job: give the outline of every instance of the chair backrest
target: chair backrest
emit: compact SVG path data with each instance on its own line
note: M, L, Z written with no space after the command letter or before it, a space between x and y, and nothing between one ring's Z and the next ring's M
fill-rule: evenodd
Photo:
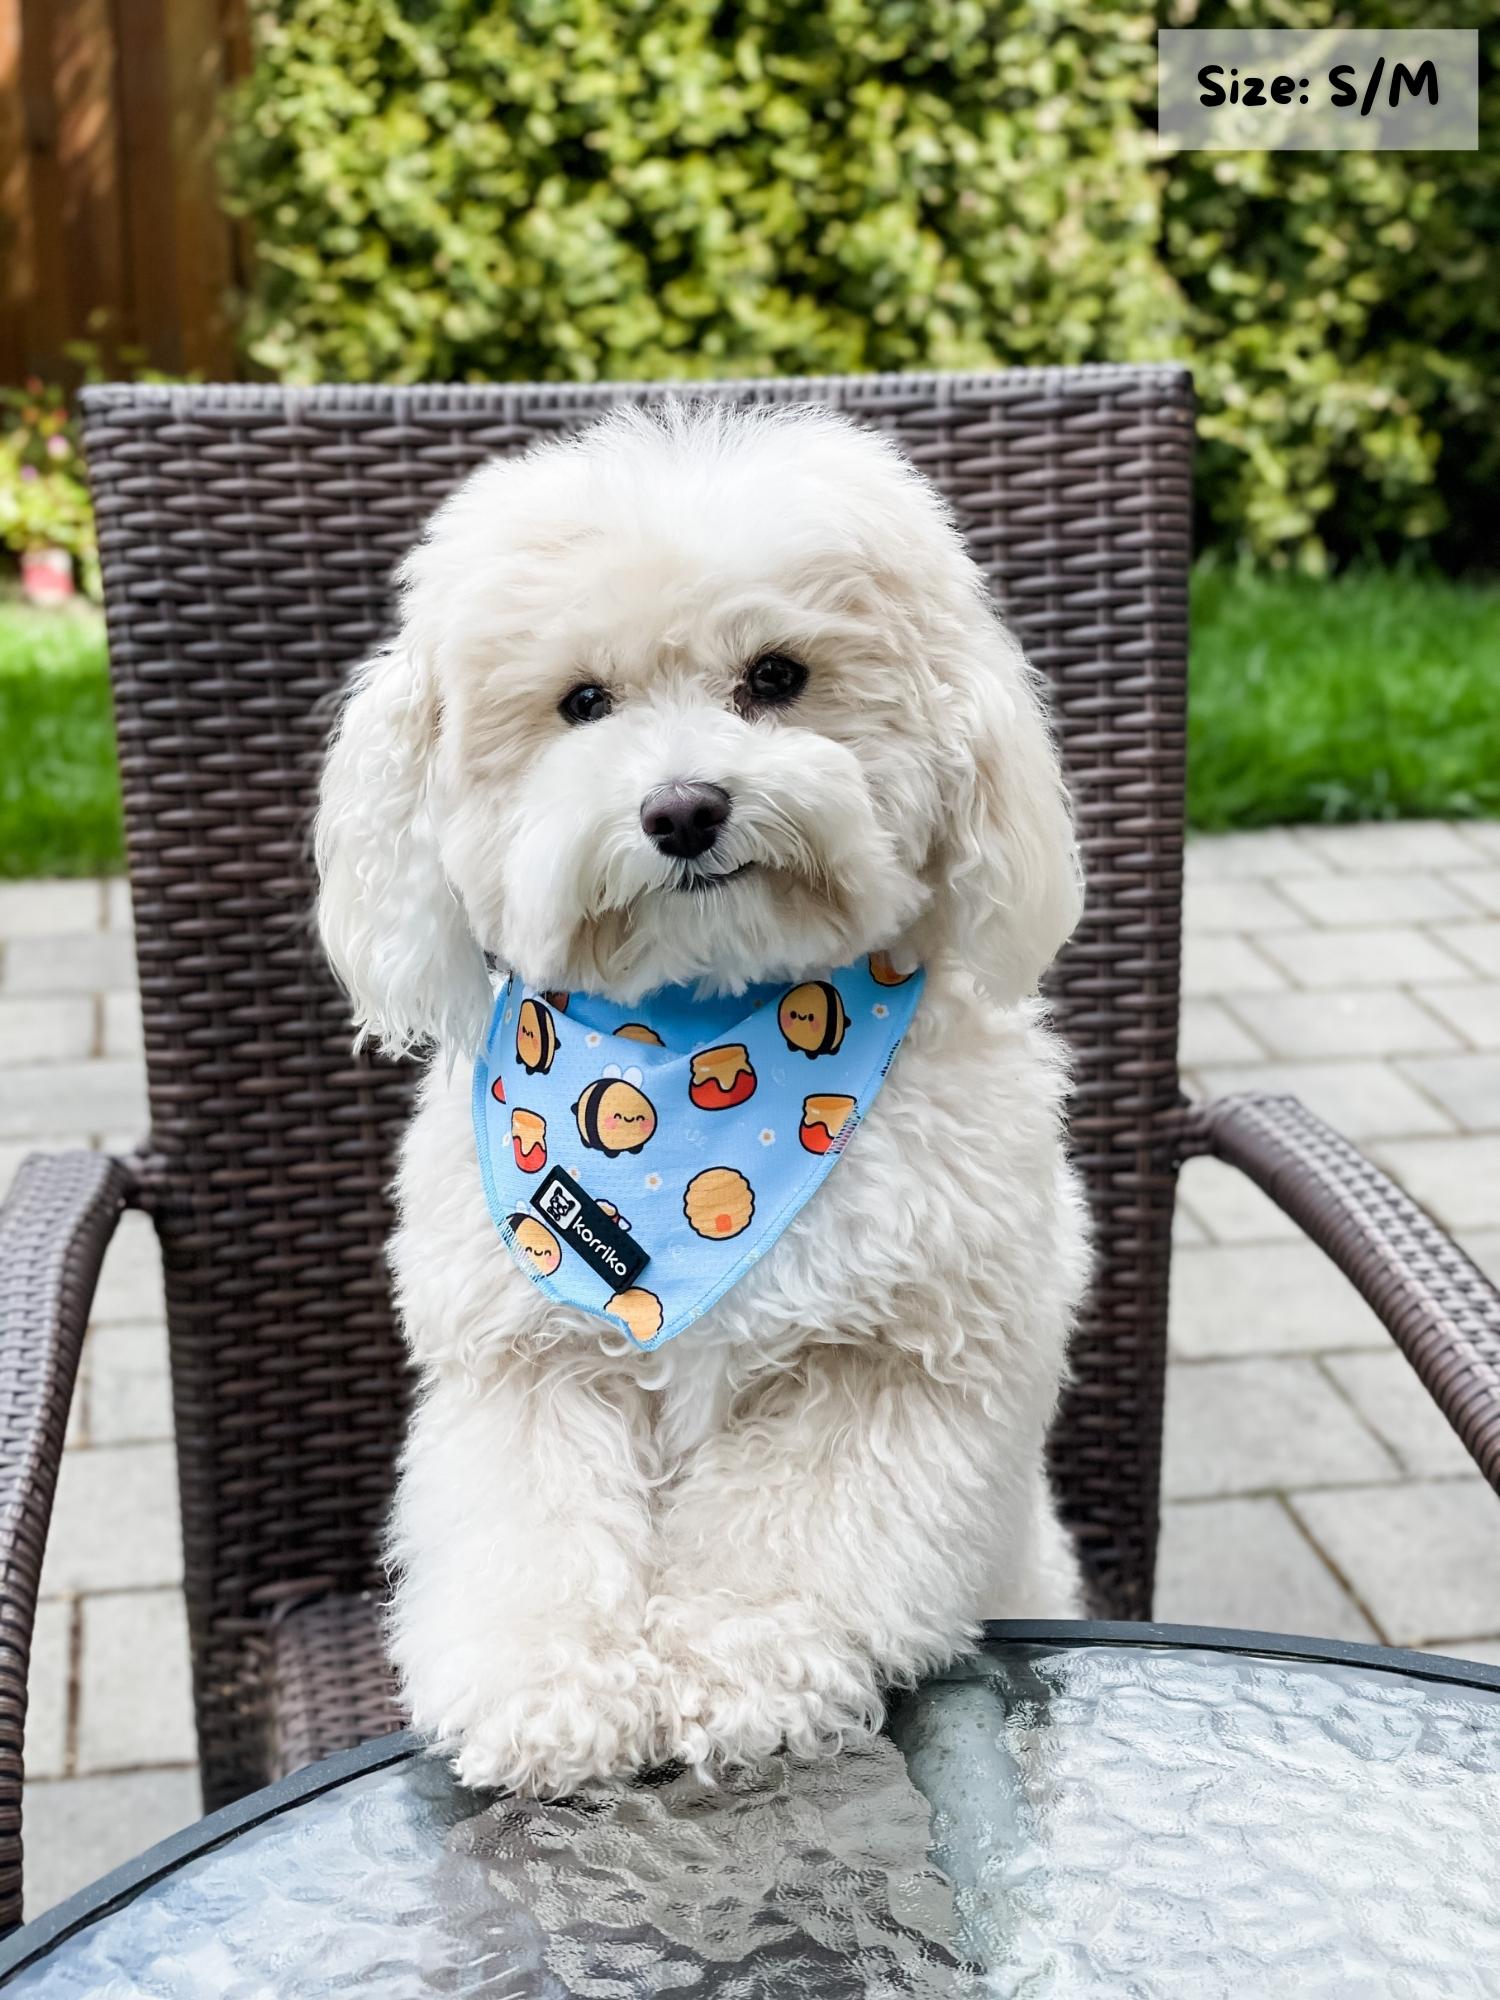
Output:
M406 1389L382 1251L393 1143L408 1105L409 1075L351 1052L346 1006L323 965L310 921L309 818L333 694L390 627L390 572L437 501L477 463L661 389L615 385L422 388L106 387L85 395L86 446L99 518L153 1118L144 1182L163 1244L200 1732L210 1793L226 1797L260 1755L235 1740L255 1705L242 1689L255 1630L284 1602L373 1582ZM1055 1442L1055 1474L1101 1600L1117 1615L1148 1615L1156 1519L1166 1291L1173 1188L1192 414L1190 380L1178 369L1087 369L718 384L705 391L750 400L823 399L884 430L943 488L1029 656L1048 673L1091 875L1087 918L1049 984L1078 1065L1072 1140L1094 1202L1099 1268Z

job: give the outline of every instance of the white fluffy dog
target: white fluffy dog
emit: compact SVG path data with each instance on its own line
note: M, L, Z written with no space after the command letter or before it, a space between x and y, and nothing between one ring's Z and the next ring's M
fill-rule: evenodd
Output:
M436 1045L401 1160L392 1268L420 1388L394 1509L392 1649L412 1716L468 1783L552 1794L675 1759L703 1770L828 1750L880 1723L883 1691L952 1659L986 1615L1077 1615L1078 1569L1047 1490L1043 1446L1088 1265L1084 1205L1063 1149L1064 1058L1031 996L1081 910L1072 822L1035 679L1000 623L941 499L887 441L820 408L750 412L711 402L629 412L476 473L438 512L404 568L400 637L357 675L327 762L318 832L323 939L366 1033L394 1052ZM681 1337L647 1354L595 1316L554 1304L517 1269L486 1208L470 1121L470 1067L494 997L485 955L537 988L583 989L625 1002L680 981L713 993L814 975L878 948L925 964L928 983L885 1085L837 1168L758 1263ZM722 787L730 815L701 857L663 855L643 830L642 799L675 780Z

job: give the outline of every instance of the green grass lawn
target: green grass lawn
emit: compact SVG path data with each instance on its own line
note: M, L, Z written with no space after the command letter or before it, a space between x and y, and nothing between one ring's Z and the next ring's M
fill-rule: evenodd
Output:
M87 608L43 611L0 600L0 877L99 873L122 866L119 792L102 620Z
M1203 564L1194 578L1189 793L1190 821L1207 829L1373 818L1500 815L1500 585L1482 588L1400 573L1369 571L1327 581L1251 573ZM91 611L43 612L0 600L0 876L94 873L121 866L118 792L101 623Z
M1203 564L1193 579L1189 747L1189 818L1196 828L1221 829L1303 821L1500 815L1500 586L1479 587L1392 571L1354 572L1332 581L1245 572Z

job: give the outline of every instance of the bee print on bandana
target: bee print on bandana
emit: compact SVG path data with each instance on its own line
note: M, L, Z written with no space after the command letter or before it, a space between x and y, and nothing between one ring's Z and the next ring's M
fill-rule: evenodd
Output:
M529 1075L549 1072L557 1050L557 1035L555 1023L547 1007L534 999L528 998L523 1001L519 1010L516 1035L516 1059Z
M645 1288L634 1287L613 1295L605 1309L610 1315L622 1321L633 1339L642 1345L660 1332L663 1322L663 1310L660 1298Z
M848 1025L847 1015L837 988L829 982L808 982L793 988L784 995L778 1009L778 1023L789 1048L799 1050L810 1059L838 1052Z
M656 1110L639 1086L642 1077L639 1069L622 1073L612 1064L601 1078L586 1086L573 1108L584 1146L611 1155L639 1153L656 1130Z
M526 1269L536 1275L552 1275L561 1265L561 1246L550 1230L535 1218L519 1212L509 1216L512 1239L523 1260Z
M730 1167L715 1167L700 1173L687 1184L683 1199L684 1212L691 1227L699 1235L712 1240L726 1240L739 1234L749 1225L754 1213L755 1202L753 1190L743 1174Z
M690 1101L701 1110L725 1110L747 1101L755 1092L757 1080L746 1046L740 1044L728 1044L700 1052L691 1058Z
M643 1044L664 1047L660 1035L654 1030L644 1024L631 1022L623 1024L615 1030L616 1036Z
M821 1155L836 1149L855 1111L857 1099L847 1094L808 1095L804 1100L799 1136L802 1145L808 1152Z
M546 1165L546 1121L540 1114L518 1107L511 1112L511 1135L516 1165L523 1173L538 1173Z
M890 954L882 950L869 954L868 967L872 978L880 985L890 987L903 985L914 976L915 970L904 972L898 970Z

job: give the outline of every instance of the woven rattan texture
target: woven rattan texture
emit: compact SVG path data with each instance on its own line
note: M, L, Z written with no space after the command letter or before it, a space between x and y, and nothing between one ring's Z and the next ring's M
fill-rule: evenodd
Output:
M401 1727L392 1672L386 1658L378 1597L372 1591L356 1595L322 1598L296 1610L273 1626L271 1636L272 1776L281 1776L342 1749L347 1749Z
M309 924L308 820L330 697L389 627L389 574L431 508L475 463L655 390L624 387L316 389L131 386L87 392L86 447L96 496L120 739L152 1110L150 1192L165 1259L200 1741L210 1805L260 1780L266 1767L266 1720L249 1641L278 1604L377 1582L376 1553L405 1389L380 1248L389 1222L383 1191L410 1081L398 1070L350 1057L346 1009L321 963ZM1191 415L1190 385L1181 370L1089 369L725 385L717 393L763 400L820 398L888 431L944 490L1031 657L1048 673L1092 875L1088 917L1051 984L1079 1069L1072 1135L1095 1205L1100 1271L1055 1446L1059 1482L1102 1602L1121 1616L1148 1612L1155 1536L1175 1110Z
M1195 1107L1184 1116L1186 1150L1212 1153L1236 1166L1265 1190L1335 1262L1381 1318L1492 1486L1500 1492L1500 1292L1417 1204L1350 1144L1292 1097L1237 1096Z
M130 1188L128 1167L99 1153L80 1152L30 1158L24 1162L0 1211L0 1934L20 1921L22 1740L26 1710L26 1681L39 1576L74 1382L98 1270Z

